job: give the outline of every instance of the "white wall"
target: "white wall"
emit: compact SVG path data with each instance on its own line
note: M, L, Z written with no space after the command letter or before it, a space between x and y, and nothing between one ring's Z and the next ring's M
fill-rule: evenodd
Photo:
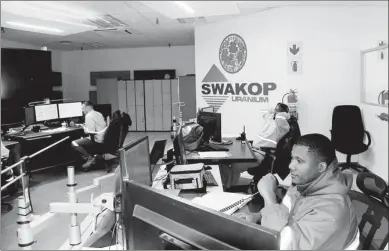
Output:
M28 49L32 49L39 50L40 48L41 47L29 44L21 43L13 41L2 39L1 40L1 48L13 48Z
M388 40L388 11L386 7L340 7L335 8L287 7L271 10L227 21L199 26L195 29L197 102L199 107L207 106L201 94L201 82L213 64L217 66L229 81L233 83L240 82L273 82L277 84L277 89L269 95L269 103L246 103L226 102L219 111L222 115L223 134L234 134L242 132L242 126L246 124L246 133L252 138L257 130L261 126L260 109L268 109L281 100L283 94L292 88L298 88L298 96L300 100L299 115L299 124L303 134L318 132L330 137L330 133L333 109L336 105L347 104L360 105L364 115L366 129L371 132L374 139L374 146L369 150L375 153L361 155L360 162L387 179L388 173L388 159L387 155L388 141L388 124L380 121L372 115L383 109L361 105L360 100L360 51L377 46L379 40ZM248 54L245 66L237 74L228 74L220 65L218 55L220 44L225 37L232 33L236 33L244 39L247 46ZM302 49L303 75L289 75L287 69L287 42L302 41ZM340 161L345 160L344 156L339 155Z
M89 98L90 82L90 72L99 71L131 71L131 76L133 79L133 70L140 70L169 69L176 69L176 75L180 76L188 74L192 74L195 72L194 61L194 46L181 46L179 47L164 47L146 48L124 49L93 50L62 52L58 64L61 68L64 94L64 98L71 98L75 100L84 100Z

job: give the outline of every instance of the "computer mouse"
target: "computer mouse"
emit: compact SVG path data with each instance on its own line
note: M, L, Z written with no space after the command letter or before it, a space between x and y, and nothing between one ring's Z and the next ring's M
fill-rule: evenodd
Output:
M204 170L206 170L207 171L213 169L209 166L204 166Z

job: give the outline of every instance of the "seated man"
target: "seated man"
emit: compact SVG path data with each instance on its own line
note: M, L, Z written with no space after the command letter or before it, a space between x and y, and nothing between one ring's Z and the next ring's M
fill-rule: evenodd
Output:
M356 249L359 244L359 233L356 215L348 194L352 184L352 176L347 176L341 172L338 166L335 150L327 137L319 134L309 134L301 137L292 150L292 160L289 166L292 182L281 204L276 203L276 179L271 173L265 176L258 182L258 189L265 202L264 208L258 213L247 213L235 214L241 218L258 223L269 228L281 232L280 248L294 250L333 250Z
M264 119L265 121L261 130L256 136L255 140L253 142L253 146L252 148L256 157L257 161L256 163L236 163L232 164L230 169L228 166L222 166L221 170L221 174L223 181L224 186L228 188L234 185L239 181L240 175L242 172L246 171L250 168L257 166L263 161L265 156L265 152L261 150L261 147L267 147L276 148L278 141L289 132L290 127L288 121L290 117L289 113L289 108L286 104L278 103L275 108L274 113L270 113L264 114Z
M83 159L84 163L81 167L85 170L88 170L89 168L95 161L93 154L100 146L103 141L105 131L106 127L106 123L102 114L98 112L93 109L93 103L90 101L85 101L82 106L83 113L85 114L85 123L84 130L86 134L90 134L90 136L79 139L72 142L72 147L79 155Z

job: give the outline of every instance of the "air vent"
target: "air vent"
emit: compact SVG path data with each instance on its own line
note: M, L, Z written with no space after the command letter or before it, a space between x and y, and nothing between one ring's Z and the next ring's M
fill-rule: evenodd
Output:
M124 22L110 15L103 15L105 16L101 16L94 19L88 19L88 23L89 22L98 27L98 29L112 29L116 28L125 27L128 25L124 23Z
M182 24L195 23L204 23L205 21L205 17L195 17L191 18L177 18L178 22Z

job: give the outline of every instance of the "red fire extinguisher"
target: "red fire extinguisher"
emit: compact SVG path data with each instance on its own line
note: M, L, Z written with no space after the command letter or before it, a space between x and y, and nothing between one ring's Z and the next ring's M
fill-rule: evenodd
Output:
M284 95L282 99L282 103L284 103L284 99L286 95L287 97L287 101L286 103L289 107L289 111L290 115L298 119L298 114L297 110L298 102L297 94L296 96L297 91L291 89L290 92L289 92L285 94Z

